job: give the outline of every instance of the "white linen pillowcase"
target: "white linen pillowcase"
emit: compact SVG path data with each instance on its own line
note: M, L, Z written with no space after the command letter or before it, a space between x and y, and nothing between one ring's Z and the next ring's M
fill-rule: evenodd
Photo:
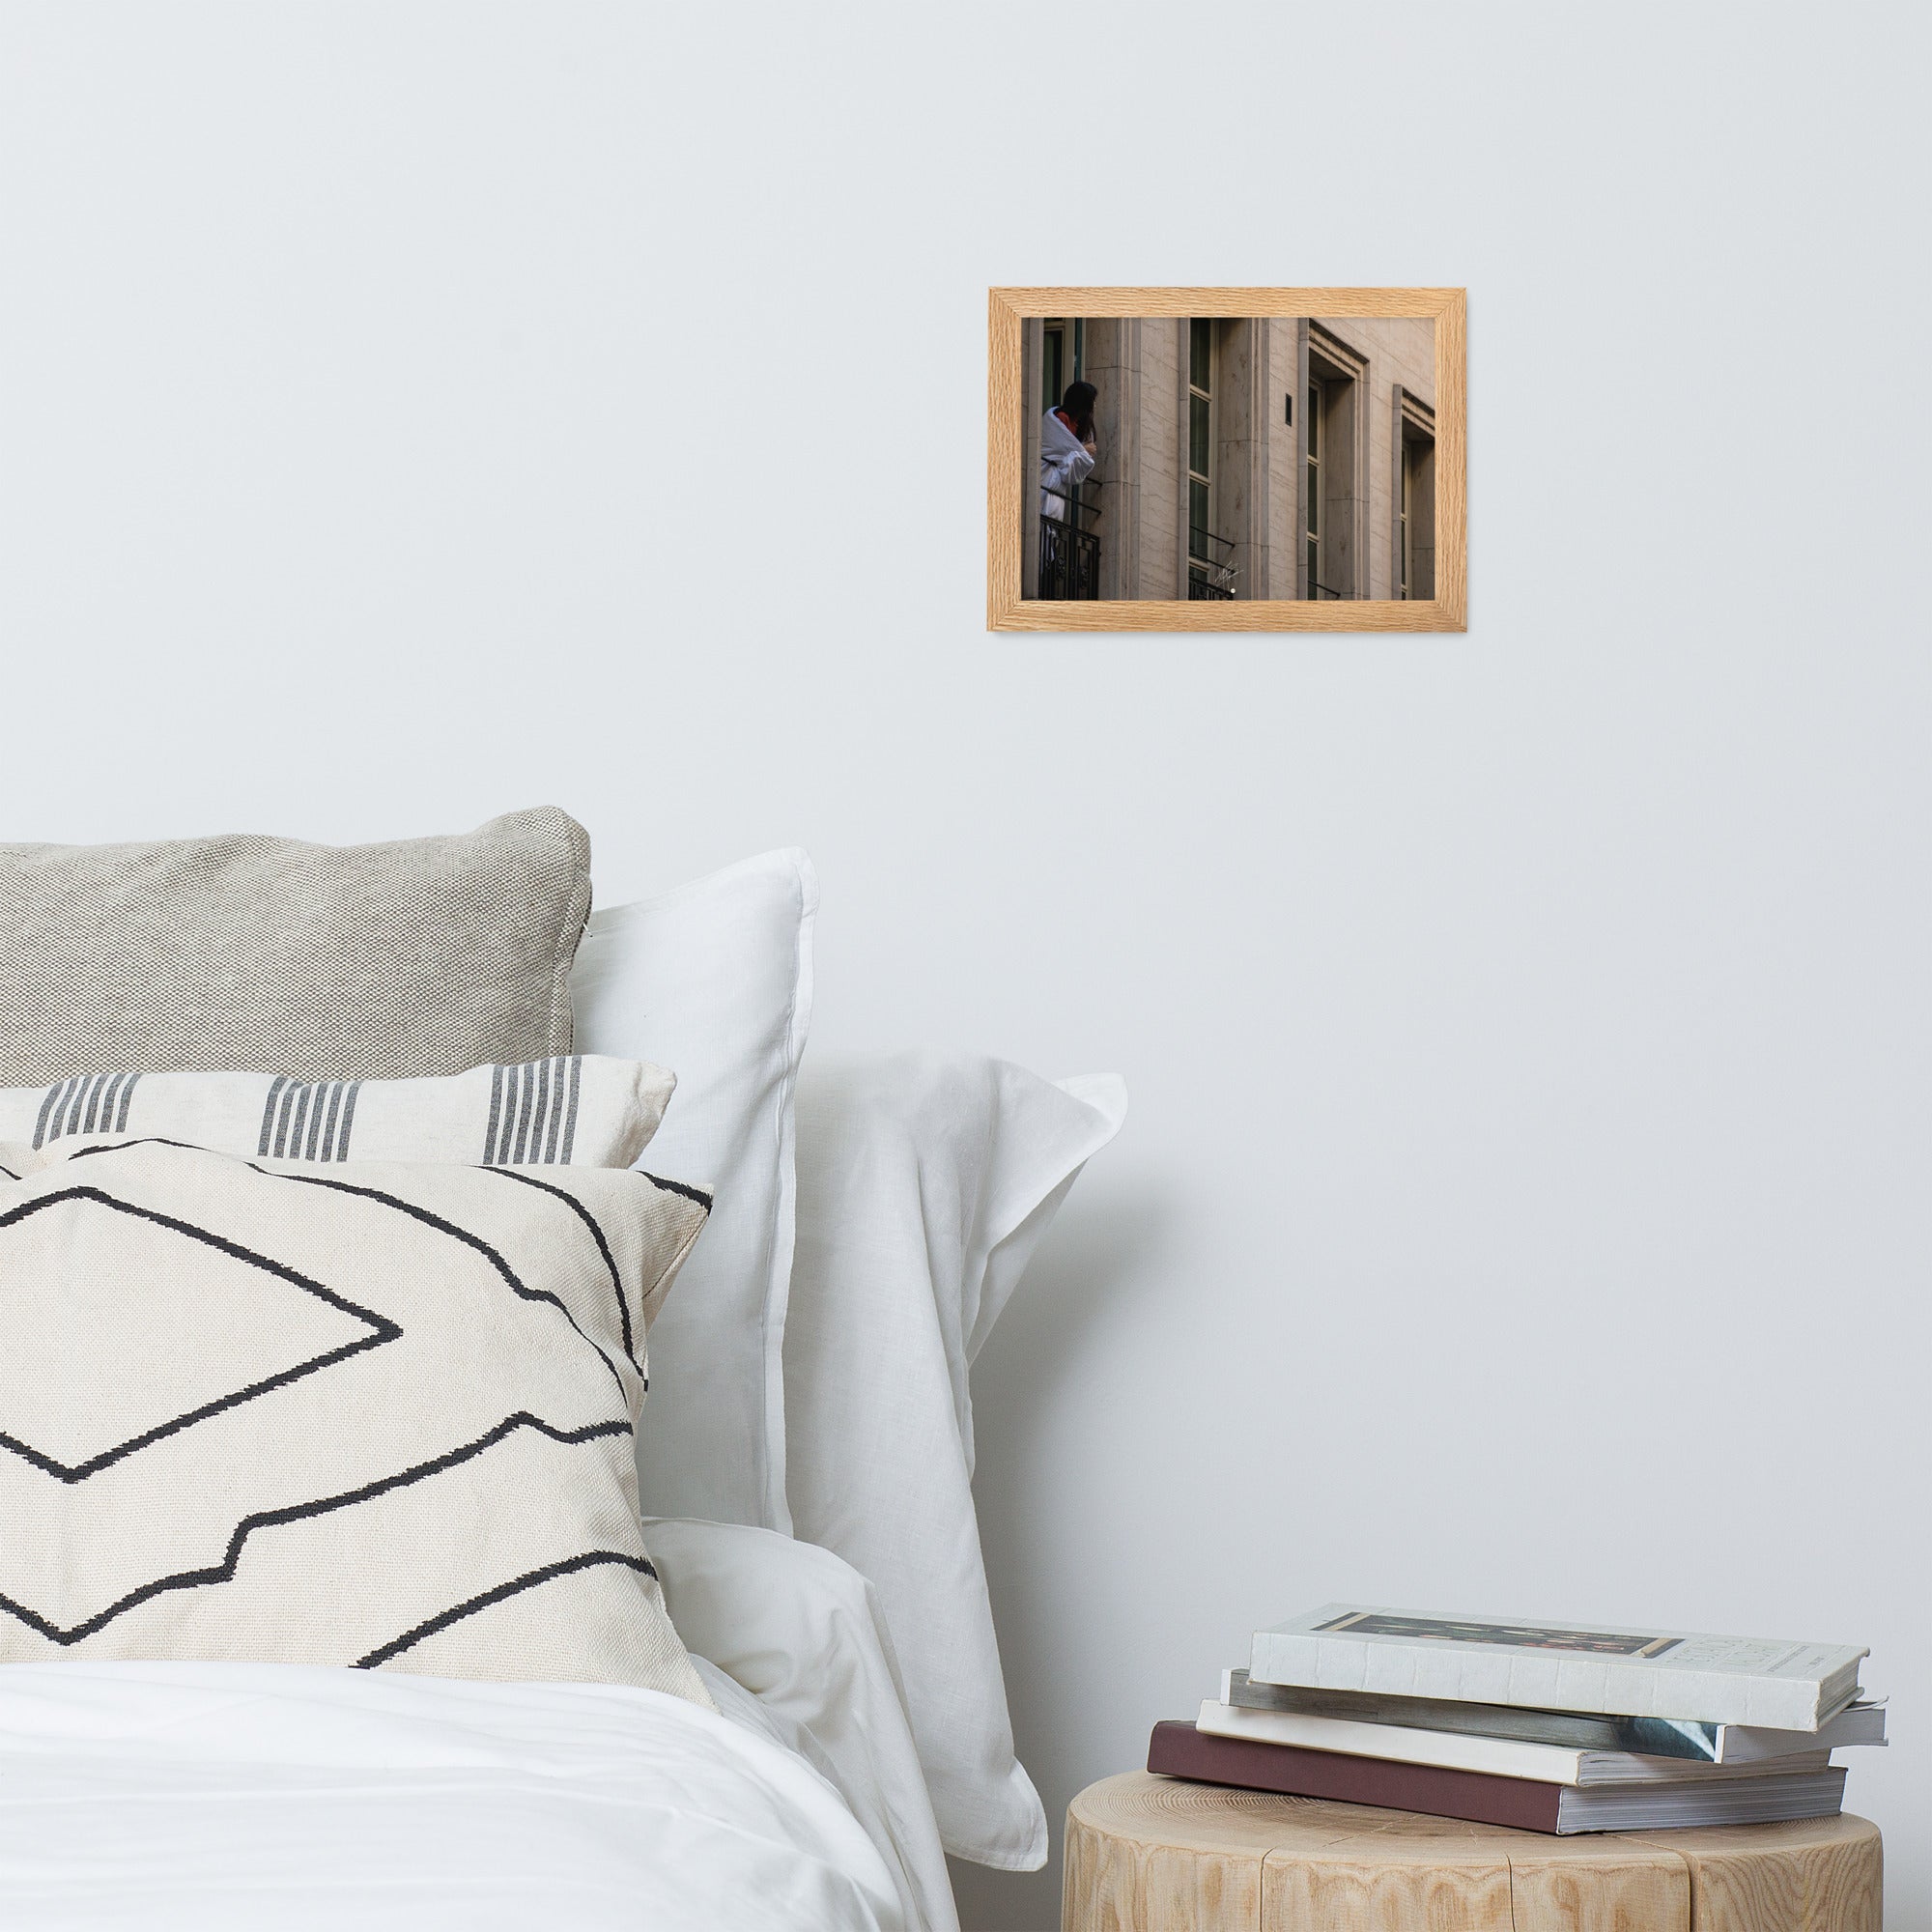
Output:
M793 1256L795 1199L793 1091L810 1016L812 929L818 898L815 872L804 851L784 848L753 858L656 897L594 913L579 951L571 983L578 1048L589 1053L639 1058L676 1070L679 1088L650 1147L652 1168L702 1176L715 1195L711 1221L650 1339L659 1378L640 1429L640 1487L645 1513L791 1529L786 1500L783 1337Z
M788 1481L795 1533L838 1552L874 1585L901 1672L908 1713L947 1851L1002 1869L1037 1869L1046 1858L1047 1826L1038 1796L1016 1757L972 1495L974 1450L969 1370L1085 1161L1114 1138L1125 1115L1125 1086L1116 1075L1086 1076L1056 1083L983 1055L928 1050L816 1058L799 1085L798 1235L785 1339Z
M671 1072L647 1063L574 1053L518 1065L484 1065L451 1076L309 1082L243 1071L93 1072L38 1087L0 1089L0 1140L38 1148L96 1132L173 1139L225 1153L314 1161L400 1160L461 1164L553 1164L626 1168L637 1162L658 1127L676 1084Z

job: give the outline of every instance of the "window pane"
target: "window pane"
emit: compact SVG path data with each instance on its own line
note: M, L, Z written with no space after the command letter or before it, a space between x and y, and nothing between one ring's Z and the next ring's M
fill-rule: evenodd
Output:
M1317 466L1310 464L1307 468L1307 529L1311 536L1320 531L1320 473Z
M1315 385L1311 384L1305 405L1304 432L1307 451L1312 456L1319 456L1321 433L1320 391Z
M1059 404L1063 388L1064 338L1061 328L1053 327L1044 331L1042 355L1043 410L1051 410Z
M1318 593L1319 564L1319 547L1311 540L1306 547L1307 597L1314 598Z
M1190 322L1189 380L1192 386L1211 394L1211 321L1196 318Z
M1207 476L1211 474L1209 464L1210 453L1209 406L1204 398L1189 396L1189 469L1197 474Z
M1084 319L1075 319L1072 324L1072 380L1078 381L1084 379Z
M1205 544L1201 540L1208 532L1208 486L1195 480L1189 483L1190 554L1202 555L1207 554Z

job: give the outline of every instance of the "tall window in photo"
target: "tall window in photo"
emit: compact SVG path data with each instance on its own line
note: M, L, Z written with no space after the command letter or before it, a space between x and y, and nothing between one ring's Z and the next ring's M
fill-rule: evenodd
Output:
M1218 325L1210 318L1194 318L1188 324L1187 355L1187 472L1188 563L1187 595L1190 600L1231 599L1234 595L1233 546L1218 535L1215 528L1216 496L1215 480L1216 385L1219 360Z
M1188 506L1190 577L1205 577L1208 540L1211 530L1212 465L1213 327L1210 320L1198 318L1190 321L1188 351Z
M1321 442L1322 403L1321 383L1311 378L1304 400L1303 437L1304 468L1306 597L1320 597L1321 565Z
M1048 319L1043 326L1041 361L1042 383L1041 410L1049 410L1058 406L1067 384L1085 379L1085 323L1083 318Z
M1400 466L1397 544L1398 599L1407 600L1415 593L1411 590L1412 555L1410 520L1412 466L1406 459L1406 447L1405 443L1404 459Z
M1435 595L1435 439L1434 411L1406 390L1397 386L1399 439L1398 598L1433 601Z
M1372 595L1368 571L1362 399L1370 367L1367 349L1348 341L1326 324L1309 322L1307 375L1303 398L1304 541L1304 597L1315 601L1350 600Z

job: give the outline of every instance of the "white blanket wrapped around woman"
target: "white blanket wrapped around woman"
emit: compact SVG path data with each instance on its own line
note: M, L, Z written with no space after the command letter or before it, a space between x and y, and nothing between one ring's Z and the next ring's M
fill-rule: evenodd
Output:
M1095 468L1095 457L1053 410L1045 412L1040 429L1041 514L1070 523L1069 507L1074 490Z

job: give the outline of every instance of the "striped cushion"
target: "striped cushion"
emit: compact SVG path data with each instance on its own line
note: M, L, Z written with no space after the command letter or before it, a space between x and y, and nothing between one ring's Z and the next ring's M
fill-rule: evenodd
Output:
M0 1089L0 1139L40 1149L74 1135L128 1133L181 1141L230 1153L331 1162L358 1159L619 1167L635 1164L658 1126L676 1082L670 1072L646 1063L593 1056L561 1056L514 1066L484 1066L449 1078L304 1083L268 1074L197 1072L82 1074L41 1088Z
M646 1389L645 1331L707 1214L702 1191L631 1171L358 1162L326 1167L247 1160L164 1142L90 1140L1 1152L0 1234L0 1663L62 1657L282 1661L482 1678L628 1683L709 1702L665 1611L638 1515L634 1433Z

